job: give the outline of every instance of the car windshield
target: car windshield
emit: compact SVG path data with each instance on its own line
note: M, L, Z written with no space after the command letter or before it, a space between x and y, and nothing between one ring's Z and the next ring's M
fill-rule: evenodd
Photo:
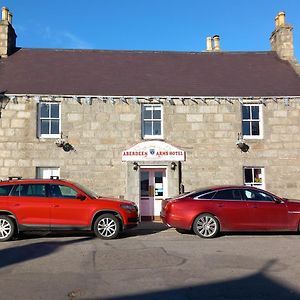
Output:
M91 198L96 199L96 198L100 198L100 196L98 194L84 186L80 184L75 182L70 182L80 189Z

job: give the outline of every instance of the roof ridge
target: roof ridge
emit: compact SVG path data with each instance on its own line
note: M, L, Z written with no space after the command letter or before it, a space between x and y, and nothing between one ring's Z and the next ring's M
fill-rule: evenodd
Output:
M275 54L275 51L270 50L268 51L212 51L188 51L166 50L127 50L105 49L78 49L56 48L29 48L21 47L17 50L26 51L32 51L30 50L37 51L42 51L65 52L93 52L116 53L140 53L151 54L155 53L166 54L172 53L173 54L178 54L207 55L211 55L234 54Z

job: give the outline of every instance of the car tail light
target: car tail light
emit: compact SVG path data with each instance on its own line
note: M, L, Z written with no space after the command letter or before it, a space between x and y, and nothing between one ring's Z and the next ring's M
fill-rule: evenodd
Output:
M170 208L173 202L173 200L169 200L165 199L166 200L162 200L162 208L161 206L162 210L166 210Z

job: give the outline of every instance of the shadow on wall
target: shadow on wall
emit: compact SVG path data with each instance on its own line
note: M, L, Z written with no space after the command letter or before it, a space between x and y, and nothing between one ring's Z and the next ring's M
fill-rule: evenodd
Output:
M56 251L60 248L65 246L82 242L92 239L90 238L82 238L84 239L79 239L68 241L64 241L46 242L34 243L34 244L18 246L1 250L0 251L0 268L6 267L10 265L21 263L27 261L33 260L47 255L51 254Z
M253 275L237 279L215 283L195 286L190 286L182 288L151 292L140 294L125 296L106 298L99 296L99 298L89 298L89 300L96 300L100 299L113 300L157 300L161 299L166 300L224 300L275 300L300 300L300 294L288 287L286 287L282 284L269 278L264 274L276 261L269 261L263 269Z

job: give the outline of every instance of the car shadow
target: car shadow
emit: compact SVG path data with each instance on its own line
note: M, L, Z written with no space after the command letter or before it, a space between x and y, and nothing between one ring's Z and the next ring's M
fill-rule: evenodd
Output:
M138 226L128 230L123 231L120 235L119 238L124 238L138 236L142 236L155 234L170 229L169 227L161 222L145 221L143 221L139 223Z
M297 232L285 231L276 231L272 232L268 231L269 232L251 231L239 231L237 232L220 232L217 236L216 238L220 237L237 236L282 236L291 236L299 234ZM188 235L197 235L191 230L184 230L176 229L176 230L179 234Z
M266 232L256 231L248 231L246 232L224 232L220 233L220 236L275 236L284 235L288 236L297 235L297 232L285 231L270 231Z
M6 267L12 265L40 258L41 257L49 255L61 248L65 246L80 243L91 239L87 237L85 238L77 239L65 241L46 241L40 242L24 245L20 245L8 248L2 249L0 251L0 268Z
M16 240L20 240L37 239L44 237L50 238L65 237L85 237L96 238L93 231L31 231L33 232L27 231L29 232L23 232L13 238ZM164 231L170 228L161 222L144 221L140 223L135 227L121 232L118 238L121 239L137 236L149 235Z
M40 239L45 237L51 239L51 238L70 237L85 237L91 239L95 237L94 233L91 231L31 231L25 231L27 232L22 232L15 236L14 239L15 240L19 241L23 240Z

